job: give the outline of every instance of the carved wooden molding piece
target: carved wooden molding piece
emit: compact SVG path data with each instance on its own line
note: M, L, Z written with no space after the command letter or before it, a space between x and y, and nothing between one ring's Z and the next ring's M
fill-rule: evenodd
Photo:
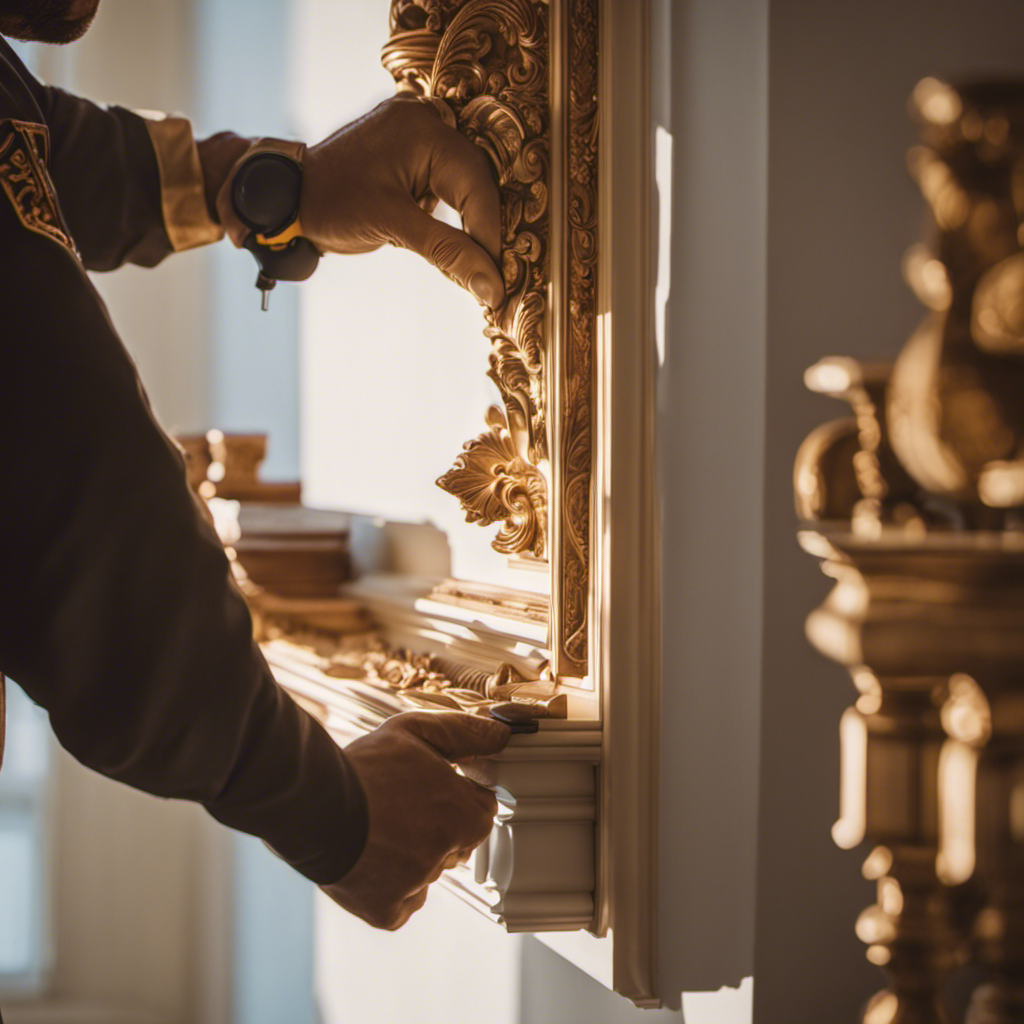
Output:
M565 718L567 713L567 697L557 693L557 686L546 668L539 679L527 680L513 665L501 664L493 672L479 669L441 655L420 653L392 646L376 636L369 635L340 642L330 658L324 674L352 678L361 678L376 682L395 691L398 697L415 706L424 706L487 715L493 705L510 702L528 705L534 718Z
M472 854L470 862L445 873L442 883L470 905L513 932L540 932L584 929L593 922L596 867L597 766L601 756L601 731L598 723L573 723L552 716L542 721L538 734L513 736L506 750L466 769L473 779L496 790L500 811L490 838ZM391 715L409 709L401 689L368 680L360 670L357 678L340 678L339 662L321 648L318 652L289 640L266 643L264 651L277 679L343 743L374 728ZM409 662L381 653L380 670L405 679Z
M242 576L238 581L253 612L258 638L262 643L287 642L294 650L308 650L325 676L341 680L360 680L387 690L405 708L448 709L487 716L494 705L511 703L527 705L533 718L566 719L568 709L568 697L561 692L546 662L529 679L512 664L502 663L492 670L481 669L451 656L426 653L387 643L358 602L342 599L327 601L300 601L270 595Z
M565 79L563 91L568 100L564 131L565 174L563 280L561 364L554 374L558 392L555 441L559 450L559 492L556 507L560 521L557 559L559 586L553 591L559 604L556 616L558 627L553 641L555 663L560 671L585 675L587 670L592 430L593 357L597 293L598 121L597 69L598 21L596 0L569 0L567 26L560 67Z
M448 579L434 587L430 595L431 600L463 607L475 610L544 625L549 623L549 603L546 596L527 591L512 591L506 588L454 579Z
M597 0L563 0L558 12L565 26L553 66L560 77L555 94L563 99L559 139L551 140L550 6L540 0L392 0L389 38L381 59L401 89L445 101L458 129L488 152L499 180L502 204L502 268L507 296L503 306L486 314L485 334L491 344L488 373L500 392L505 409L488 412L488 430L467 442L452 468L436 482L459 499L469 522L500 526L493 544L496 551L551 560L556 630L551 642L558 671L571 675L586 674L592 438L591 423L592 364L595 326L597 238ZM551 281L551 146L564 150L559 199L559 281ZM548 344L550 282L562 342L556 364ZM552 544L550 514L558 515L557 544Z
M546 554L546 483L541 472L533 462L519 455L504 413L496 406L491 406L487 419L490 429L467 443L452 468L437 481L439 486L460 499L466 514L466 520L486 526L501 522L501 528L492 545L499 553L510 554L526 551L539 558Z

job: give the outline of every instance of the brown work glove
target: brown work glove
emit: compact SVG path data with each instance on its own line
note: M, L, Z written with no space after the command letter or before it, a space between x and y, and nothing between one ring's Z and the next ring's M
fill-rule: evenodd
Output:
M299 219L302 233L323 253L367 253L389 243L418 253L492 309L504 300L504 284L497 266L500 252L500 198L490 161L484 151L445 123L442 117L443 104L400 93L305 151ZM216 197L216 214L237 246L248 232L233 213L230 197L231 173L227 173ZM439 198L461 214L465 232L452 227L429 215Z
M397 930L425 903L428 886L446 870L463 861L489 836L498 805L492 792L460 775L450 762L464 762L476 756L495 754L505 747L510 735L509 728L496 720L455 712L410 712L393 717L371 733L350 743L345 751L362 784L368 804L369 832L366 846L355 866L338 882L320 887L337 903L375 927Z

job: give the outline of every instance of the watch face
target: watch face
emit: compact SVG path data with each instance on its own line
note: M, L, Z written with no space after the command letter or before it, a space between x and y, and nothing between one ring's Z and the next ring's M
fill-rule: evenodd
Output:
M302 180L301 167L296 161L282 154L270 153L257 153L245 161L236 172L232 186L232 200L235 213L246 227L268 237L278 234L294 222L298 215Z

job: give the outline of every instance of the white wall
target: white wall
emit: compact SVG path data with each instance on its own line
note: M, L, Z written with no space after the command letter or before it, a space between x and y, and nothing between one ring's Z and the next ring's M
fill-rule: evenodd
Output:
M350 916L322 895L317 900L316 987L323 1024L517 1024L521 1021L519 993L520 938L508 935L450 893L435 886L425 906L399 932L381 932Z
M656 126L672 134L673 174L664 358L658 374L658 445L663 517L662 816L660 969L663 997L677 1006L678 993L738 986L753 970L753 915L757 797L760 634L764 321L767 3L746 0L655 5L652 99Z
M224 1024L230 963L226 955L228 939L228 834L214 827L200 807L179 801L158 800L89 772L61 751L57 764L54 851L54 924L55 956L52 995L59 1001L148 1011L160 1024Z
M530 589L544 586L546 574L509 570L508 559L490 548L495 530L467 524L458 501L437 487L434 481L451 467L466 441L485 431L487 406L500 402L499 392L486 376L490 345L483 335L484 320L477 301L419 257L407 251L386 247L368 255L328 257L301 292L303 351L301 387L303 477L307 502L395 520L432 523L448 537L451 575ZM378 59L388 35L388 0L345 4L332 0L296 0L295 15L293 105L303 138L319 139L394 94L394 81Z
M116 327L137 363L158 417L168 429L183 431L206 429L209 424L209 362L206 348L208 253L201 250L185 253L151 271L131 266L114 274L94 275L94 280L110 306ZM40 76L100 102L119 104L133 108L178 112L194 110L197 98L191 62L194 52L193 0L165 4L156 0L104 0L92 29L80 42L68 47L39 47Z

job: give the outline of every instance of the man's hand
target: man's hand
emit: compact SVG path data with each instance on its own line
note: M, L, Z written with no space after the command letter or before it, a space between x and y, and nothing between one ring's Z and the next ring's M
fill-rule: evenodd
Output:
M493 793L460 775L450 763L499 752L507 744L511 731L498 721L456 712L409 712L389 719L375 731L350 743L345 751L362 784L368 804L369 834L365 849L353 868L337 883L320 887L337 903L377 928L397 929L425 903L428 886L446 870L463 861L489 835L498 806Z
M400 93L306 151L303 163L303 184L299 215L302 233L322 252L363 254L390 243L418 253L492 309L504 300L504 285L497 264L500 254L500 196L487 153L445 123L433 102ZM238 245L247 232L231 210L230 175L215 200L218 217ZM465 231L460 231L429 215L439 198L460 213Z

